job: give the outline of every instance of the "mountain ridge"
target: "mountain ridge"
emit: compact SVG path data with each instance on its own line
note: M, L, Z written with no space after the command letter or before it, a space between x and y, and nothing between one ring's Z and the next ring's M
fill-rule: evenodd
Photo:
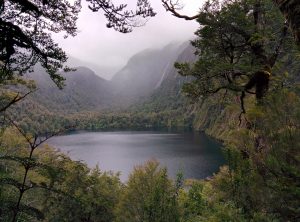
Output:
M61 90L59 90L42 67L37 65L32 73L27 74L26 78L34 80L39 90L35 92L31 99L49 109L58 112L62 110L67 113L71 113L85 111L93 111L125 109L136 104L151 100L156 96L160 97L164 92L169 91L169 94L175 90L177 95L184 80L184 77L178 76L177 72L173 65L177 61L185 61L182 57L187 57L190 62L193 55L193 50L188 42L183 43L170 44L160 49L147 49L140 52L131 57L126 65L109 80L102 78L88 67L78 66L75 71L62 73L62 76L66 78L65 83L65 87ZM166 97L171 96L166 93Z

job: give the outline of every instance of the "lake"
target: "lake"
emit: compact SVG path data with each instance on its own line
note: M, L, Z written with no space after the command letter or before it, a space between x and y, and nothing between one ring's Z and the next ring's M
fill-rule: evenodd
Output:
M134 166L142 164L151 159L155 159L159 161L162 166L166 166L171 177L175 178L177 171L183 172L185 178L192 178L201 179L209 176L218 171L219 167L225 163L220 144L203 133L197 132L175 132L153 131L122 131L120 132L80 132L54 137L49 140L49 144L55 147L61 151L67 154L74 160L81 160L87 163L89 167L94 167L98 164L101 170L111 170L115 172L121 171L121 180L126 181L130 172L133 170Z

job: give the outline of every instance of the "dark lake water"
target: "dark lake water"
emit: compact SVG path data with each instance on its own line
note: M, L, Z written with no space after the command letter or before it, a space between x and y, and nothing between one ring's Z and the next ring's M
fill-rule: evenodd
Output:
M134 166L142 164L151 159L155 159L159 161L162 166L166 166L170 176L174 178L178 171L183 172L185 178L195 178L200 179L209 176L218 171L219 167L225 162L222 153L220 144L214 140L199 132L177 132L145 131L141 132L133 131L126 131L122 132L79 132L52 138L49 143L68 155L74 160L81 160L87 163L91 168L98 164L102 170L111 170L115 172L121 171L121 180L126 181L130 172L132 171Z

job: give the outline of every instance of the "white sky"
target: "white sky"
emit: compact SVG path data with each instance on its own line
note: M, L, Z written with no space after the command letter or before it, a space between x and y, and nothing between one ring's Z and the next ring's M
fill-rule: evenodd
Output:
M151 3L157 15L149 20L145 26L134 29L133 33L124 34L116 32L115 30L106 28L106 20L101 11L94 13L88 9L84 1L82 10L79 16L78 25L79 32L76 37L70 37L64 40L61 34L53 37L67 53L67 54L83 61L105 67L115 67L120 68L125 65L130 57L140 51L147 48L158 48L175 41L185 41L193 38L193 34L199 26L196 21L187 21L173 17L170 13L165 11L160 0L152 0ZM205 0L181 0L182 4L185 6L182 12L189 15L194 15ZM136 0L114 0L113 2L120 2L127 3L133 10ZM106 78L110 78L110 76L103 76Z

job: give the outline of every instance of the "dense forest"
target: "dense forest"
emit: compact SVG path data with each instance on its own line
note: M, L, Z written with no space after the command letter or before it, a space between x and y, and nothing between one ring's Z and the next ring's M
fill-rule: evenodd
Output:
M300 221L300 92L299 83L300 61L299 39L300 27L299 0L282 1L270 0L210 0L205 2L196 16L187 16L179 13L180 5L171 1L161 1L167 11L178 18L197 21L199 25L195 39L189 43L171 44L162 49L144 51L132 57L126 66L110 81L99 78L87 67L70 68L63 66L68 57L51 38L50 32L64 32L68 35L76 35L76 22L81 6L80 1L74 1L73 6L69 1L51 0L36 1L0 0L0 181L0 221L75 221L86 222L107 221L150 222L249 221ZM201 180L185 180L180 172L175 180L168 177L168 170L153 159L134 168L126 183L121 182L119 174L102 170L97 167L91 169L84 162L76 161L46 144L49 138L71 130L147 129L148 128L184 128L203 131L224 143L223 152L228 162L211 177ZM103 11L107 21L107 27L123 33L131 32L134 27L132 17L144 19L156 15L147 0L137 0L137 11L127 10L126 5L114 5L110 1L86 0L90 5L92 12ZM155 67L155 75L150 78L151 72L142 73L143 67ZM128 80L129 89L120 89L120 83ZM111 93L116 86L120 91ZM93 96L95 89L100 96Z

